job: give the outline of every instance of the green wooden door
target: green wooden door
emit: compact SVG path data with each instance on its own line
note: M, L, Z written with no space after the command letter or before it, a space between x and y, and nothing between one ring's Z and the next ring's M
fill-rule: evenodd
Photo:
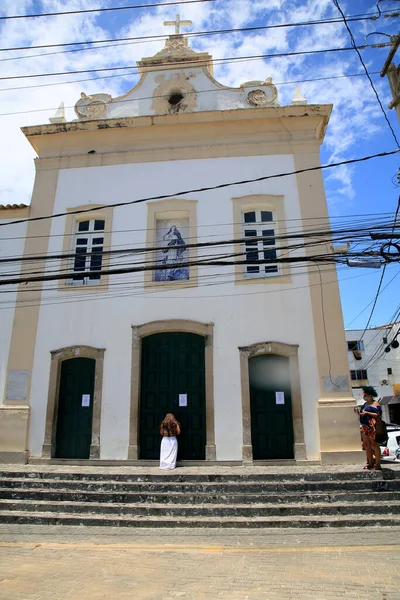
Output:
M94 390L95 365L96 360L87 358L74 358L62 362L61 371L57 423L55 457L60 458L83 459L89 459L92 430L93 398Z
M142 339L141 368L140 432L139 437L141 459L158 459L160 454L160 445L159 424L168 412L173 413L181 424L181 434L178 439L178 460L204 460L206 439L205 380L205 338L196 334L172 332L155 334ZM187 395L187 406L179 406L179 395Z
M290 459L294 457L294 441L291 394L289 370L289 360L285 357L270 355L263 355L249 359L250 400L251 404L251 427L253 454L253 459Z

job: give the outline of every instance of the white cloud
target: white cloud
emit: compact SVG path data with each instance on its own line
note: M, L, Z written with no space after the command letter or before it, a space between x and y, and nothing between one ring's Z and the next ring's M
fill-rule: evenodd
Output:
M193 20L193 31L201 31L282 24L337 17L338 13L331 0L217 0L216 2L138 10L123 11L102 15L95 13L48 18L4 21L0 29L3 47L25 46L97 39L166 35L171 31L162 25L164 20L174 19L176 12L181 11L181 18ZM28 111L24 114L1 116L3 139L8 141L0 147L0 203L29 202L34 172L32 160L34 153L20 131L21 126L46 122L62 100L67 105L67 119L75 118L73 107L82 90L88 93L106 92L116 96L129 90L137 80L137 75L64 85L30 88L26 86L87 79L90 75L82 75L0 81L0 88L23 88L19 90L0 91L1 114ZM334 108L326 139L326 148L332 161L362 154L362 144L370 141L382 131L382 118L371 90L364 77L301 83L301 90L310 103L334 103ZM301 27L267 29L248 33L225 34L190 38L191 47L199 51L209 51L215 58L240 57L349 46L348 34L341 23ZM82 70L131 65L144 56L151 56L162 48L161 40L140 42L76 52L60 53L60 49L27 50L0 53L1 77L31 74ZM215 65L215 76L224 84L237 86L248 80L262 80L270 76L277 82L329 77L361 71L361 65L354 51L331 54L292 56L263 60L236 61L225 65ZM24 14L36 11L46 12L116 6L115 0L69 0L68 4L60 0L18 0L2 0L2 14ZM327 182L330 198L337 203L354 200L353 170L344 168L330 173ZM373 21L351 22L358 43L364 43L366 33L377 28ZM346 13L375 11L373 2L369 7L358 0L353 3L340 3ZM280 104L290 104L295 84L279 86ZM388 101L388 85L383 81L378 83L378 90L386 105ZM41 57L6 61L1 59L41 54ZM373 60L367 66L374 69Z

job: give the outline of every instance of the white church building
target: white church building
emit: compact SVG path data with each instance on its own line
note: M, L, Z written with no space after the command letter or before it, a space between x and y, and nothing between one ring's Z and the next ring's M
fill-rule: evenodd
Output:
M246 82L238 88L226 87L214 79L211 55L193 51L182 33L169 36L162 51L137 63L141 76L136 87L116 99L107 94L82 95L75 106L76 118L67 122L61 109L49 123L21 129L36 152L36 177L30 206L0 206L0 256L18 258L0 264L0 283L9 303L0 320L0 462L25 462L31 459L54 460L121 461L138 464L159 458L159 423L167 412L173 412L181 423L178 458L182 461L245 463L253 461L296 461L349 462L360 459L359 435L348 371L347 352L337 280L334 269L292 260L328 251L326 246L302 247L302 235L318 216L326 226L328 215L321 170L308 170L320 165L319 152L333 106L309 104L298 92L290 106L280 106L277 90L270 79Z

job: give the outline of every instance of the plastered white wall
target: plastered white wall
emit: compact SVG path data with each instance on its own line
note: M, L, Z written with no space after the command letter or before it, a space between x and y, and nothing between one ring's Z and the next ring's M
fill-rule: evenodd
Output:
M299 267L293 270L291 284L234 285L233 268L206 267L199 271L199 287L164 291L143 290L143 275L112 276L110 292L93 294L83 291L58 291L54 282L47 283L42 299L36 344L31 393L31 408L30 450L32 455L40 455L43 443L50 363L50 351L63 347L81 344L105 349L102 422L101 427L101 458L122 459L127 458L131 371L131 326L157 320L185 319L214 324L214 387L217 460L240 460L242 446L241 395L238 347L265 341L278 341L290 344L299 344L300 371L306 444L309 458L317 457L319 451L316 412L318 389L315 345L307 275ZM265 174L294 170L292 156L211 159L138 164L63 170L59 175L54 212L84 204L108 204L175 192L242 179L259 177ZM300 217L295 177L287 177L196 194L190 192L186 198L197 202L198 241L233 238L233 216L232 197L259 194L284 195L285 219L298 226ZM112 247L145 245L147 211L144 203L114 209ZM61 252L65 222L63 217L52 221L49 252Z
M17 293L17 286L13 285L5 285L0 287L0 392L0 404L4 402L8 359L10 346ZM24 248L26 229L26 223L21 223L14 225L7 225L0 228L0 259L22 256ZM21 269L21 261L10 263L0 263L0 279L6 279L10 274L18 276ZM12 219L8 220L2 220L1 223L10 223Z
M196 101L195 112L215 110L229 110L243 108L251 110L258 110L250 105L246 99L248 92L252 89L261 89L265 92L272 105L276 103L273 99L273 93L270 86L261 84L251 84L243 88L226 88L214 80L205 67L197 67L193 66L185 69L180 68L170 69L161 74L157 71L149 72L144 76L139 85L123 96L114 99L107 106L106 118L117 118L143 116L156 114L153 107L153 98L161 96L158 91L160 84L170 91L179 91L182 85L187 83L193 88L188 97L190 103L190 94L196 94ZM164 99L167 106L167 98Z

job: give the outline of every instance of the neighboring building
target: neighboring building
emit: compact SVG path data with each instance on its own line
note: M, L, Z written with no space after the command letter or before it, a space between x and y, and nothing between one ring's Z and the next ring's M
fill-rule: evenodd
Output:
M213 79L211 55L192 51L183 35L171 35L162 51L137 63L142 77L136 87L117 99L106 94L82 95L76 106L77 120L66 123L62 108L49 124L22 128L37 154L35 183L30 208L11 207L0 213L3 219L63 214L57 217L0 228L6 256L55 257L2 265L2 280L13 272L25 278L39 274L61 277L56 281L35 281L3 286L9 306L1 323L1 353L0 460L25 461L27 457L124 460L157 459L159 450L158 424L167 411L174 411L181 422L180 457L187 460L229 461L281 459L339 461L358 459L359 435L349 381L344 332L337 279L331 268L273 263L286 255L286 241L278 238L293 227L300 232L317 214L326 223L327 209L321 170L306 170L319 165L319 151L333 106L309 104L298 92L291 106L280 106L272 80L246 82L238 88L228 88ZM220 184L281 173L292 175L218 188ZM325 245L291 251L291 257L326 253ZM225 246L195 247L187 243L230 240ZM158 197L141 203L112 207L147 197ZM228 265L206 264L211 260L228 260ZM216 190L196 191L214 185Z
M400 328L400 321L386 325L367 329L363 335L363 330L347 330L346 335L351 382L354 396L358 403L362 403L362 387L368 385L373 386L377 392L382 406L384 421L400 424L400 349L397 336Z

